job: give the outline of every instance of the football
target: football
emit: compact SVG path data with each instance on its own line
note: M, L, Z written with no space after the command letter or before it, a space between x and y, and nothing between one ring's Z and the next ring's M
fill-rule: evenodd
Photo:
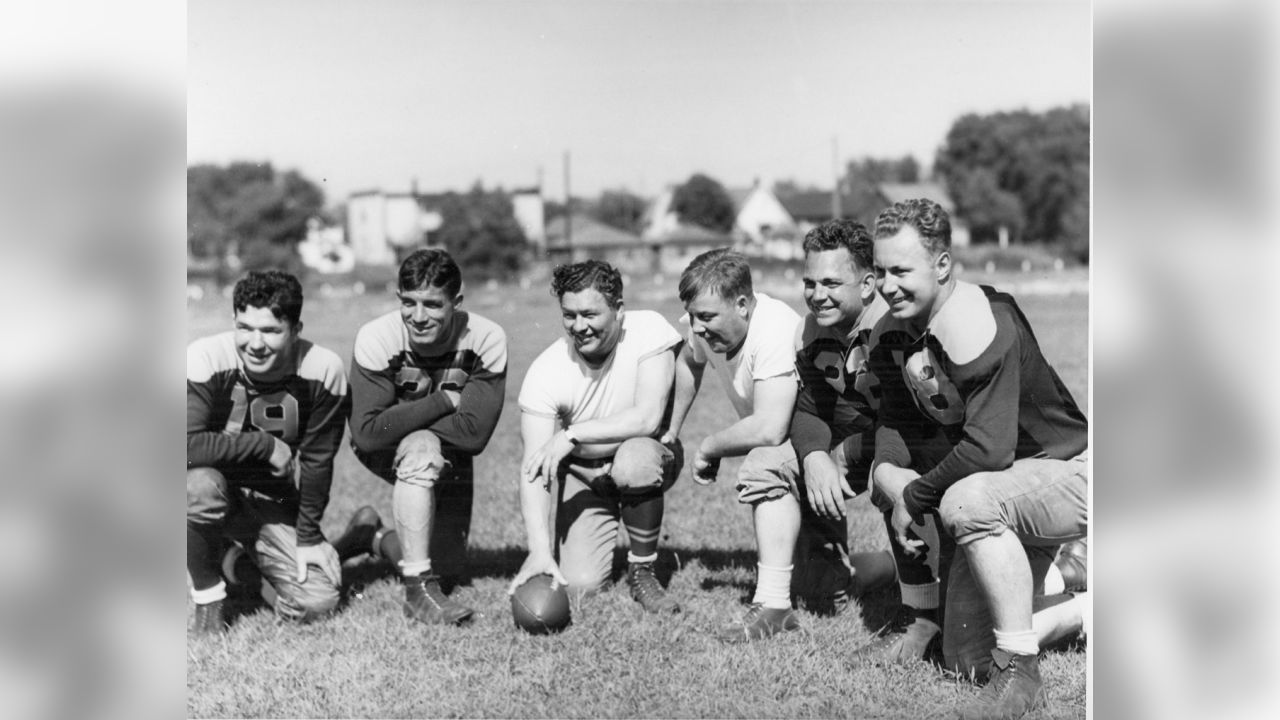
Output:
M542 574L533 577L517 588L511 597L512 613L516 626L532 634L546 634L560 632L568 626L571 620L570 607L567 591L563 585L552 589L552 578L548 575Z

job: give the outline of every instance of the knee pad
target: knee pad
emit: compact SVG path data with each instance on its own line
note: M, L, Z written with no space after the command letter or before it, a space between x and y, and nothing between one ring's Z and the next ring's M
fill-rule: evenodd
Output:
M396 481L427 488L433 487L449 463L443 454L441 444L437 436L429 431L423 430L412 433L404 438L397 447L394 463L394 470Z
M214 524L222 522L227 516L230 500L229 488L225 475L213 468L202 467L187 470L187 520L199 524Z
M635 438L622 442L615 454L610 474L615 486L623 495L648 495L654 492L661 492L671 484L666 481L667 475L671 475L674 481L674 473L667 472L672 453L655 440L648 438Z

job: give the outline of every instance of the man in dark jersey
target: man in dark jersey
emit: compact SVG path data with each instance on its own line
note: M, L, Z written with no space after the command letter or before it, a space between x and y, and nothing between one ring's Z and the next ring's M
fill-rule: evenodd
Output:
M423 249L410 254L401 265L398 280L400 308L366 323L357 334L351 378L352 396L351 436L356 456L369 469L393 485L393 509L396 538L377 538L373 544L380 549L395 548L405 593L405 616L429 624L462 624L471 618L475 611L446 595L439 579L463 576L473 497L473 457L485 448L496 426L504 403L507 359L506 335L498 325L476 314L461 310L463 283L459 267L443 249Z
M223 606L227 586L219 572L220 542L229 537L238 540L266 580L276 613L289 620L307 621L328 613L338 604L341 573L338 554L321 532L320 523L329 499L334 459L341 439L347 408L347 383L341 359L331 351L301 339L302 288L296 278L283 272L253 272L237 283L233 291L234 331L195 340L187 352L187 564L196 610L194 632L215 633L225 630Z
M948 666L977 677L987 671L989 683L973 705L960 709L961 717L1020 717L1044 699L1038 663L1039 644L1064 630L1063 624L1033 621L1033 596L1043 592L1043 579L1060 544L1085 536L1088 511L1087 420L1040 350L1028 322L1011 297L988 287L957 281L951 259L949 218L942 208L929 200L908 200L885 209L876 220L874 254L878 289L890 308L874 330L871 368L881 383L881 403L872 480L893 504L891 523L899 542L908 547L920 545L906 533L910 523L937 512L944 530L958 545L944 588L943 653ZM1064 595L1058 599L1069 609L1079 601ZM1062 617L1061 605L1042 617Z
M805 236L804 295L809 311L798 329L795 345L797 369L802 380L790 426L790 457L773 471L799 484L803 498L802 546L810 554L809 584L836 590L839 604L897 576L903 605L874 641L858 652L877 661L900 662L922 659L941 630L938 624L939 589L936 546L934 554L908 554L890 531L891 553L849 553L845 501L867 490L874 449L874 425L880 400L880 385L869 367L871 331L888 309L876 291L872 257L873 241L867 227L850 219L828 221ZM872 499L884 513L887 528L892 506L875 492ZM936 528L927 517L928 526L916 529L927 537L936 537Z

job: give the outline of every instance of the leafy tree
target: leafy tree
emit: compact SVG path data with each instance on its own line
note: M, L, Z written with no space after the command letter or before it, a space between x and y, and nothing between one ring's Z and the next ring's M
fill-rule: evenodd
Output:
M466 194L448 193L443 199L441 207L442 223L440 228L432 233L430 239L442 245L463 268L485 275L507 278L515 275L520 269L527 245L527 239L515 218L512 203L502 190L486 191L478 181Z
M237 248L245 270L279 267L300 273L302 265L297 261L294 245L305 237L308 219L322 212L324 205L323 190L296 171L277 172L270 163L234 162L225 167L206 164L188 167L188 250L195 257L223 259L231 246ZM219 281L227 280L220 268Z
M697 225L715 231L727 233L732 229L736 218L736 212L732 200L723 186L717 181L701 173L696 173L674 191L673 208L681 222Z
M935 161L935 171L944 179L955 197L958 214L969 222L975 238L993 238L1001 224L1009 228L1014 239L1066 243L1087 258L1087 230L1089 179L1089 118L1087 105L1077 105L1036 113L1024 110L983 115L969 114L955 120ZM1008 195L1017 199L1017 210Z
M594 207L592 214L595 219L606 225L638 235L642 230L643 219L648 205L646 200L625 190L605 190Z

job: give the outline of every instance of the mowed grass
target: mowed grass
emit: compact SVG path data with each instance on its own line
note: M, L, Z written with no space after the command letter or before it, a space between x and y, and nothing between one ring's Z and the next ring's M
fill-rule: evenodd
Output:
M660 576L685 609L676 618L647 617L629 597L624 583L575 607L572 626L559 636L532 637L513 627L505 588L526 554L516 488L520 455L518 393L527 365L561 333L554 300L539 282L529 291L507 286L469 288L465 307L500 323L510 336L510 367L506 404L497 432L476 463L476 498L469 552L473 578L455 591L457 598L484 613L470 628L445 628L411 624L400 614L400 590L389 568L358 559L346 565L347 586L339 613L327 621L302 627L279 623L265 607L238 616L226 637L187 640L188 714L193 717L854 717L907 718L939 716L978 690L923 663L908 668L881 668L854 662L850 656L887 618L896 603L896 588L872 593L840 617L826 618L802 611L803 631L748 646L724 646L709 634L742 613L753 589L755 555L748 510L736 502L732 480L738 461L726 461L714 486L697 486L685 472L669 493L660 559ZM1087 294L1019 296L1045 352L1083 407L1087 400ZM392 294L326 297L312 288L304 308L305 336L350 360L354 333L363 322L396 306ZM339 533L355 508L369 503L390 520L390 486L363 470L344 443L323 528L332 537ZM1087 691L1084 649L1046 651L1041 664L1050 702L1030 718L1084 718ZM688 449L731 420L732 410L715 380L707 380L682 436ZM887 548L882 522L864 497L850 503L851 543L855 551ZM188 339L230 328L230 300L214 295L188 305ZM681 313L671 281L664 286L638 281L625 292L630 307L656 309L676 323ZM800 294L779 278L765 286L802 311Z

